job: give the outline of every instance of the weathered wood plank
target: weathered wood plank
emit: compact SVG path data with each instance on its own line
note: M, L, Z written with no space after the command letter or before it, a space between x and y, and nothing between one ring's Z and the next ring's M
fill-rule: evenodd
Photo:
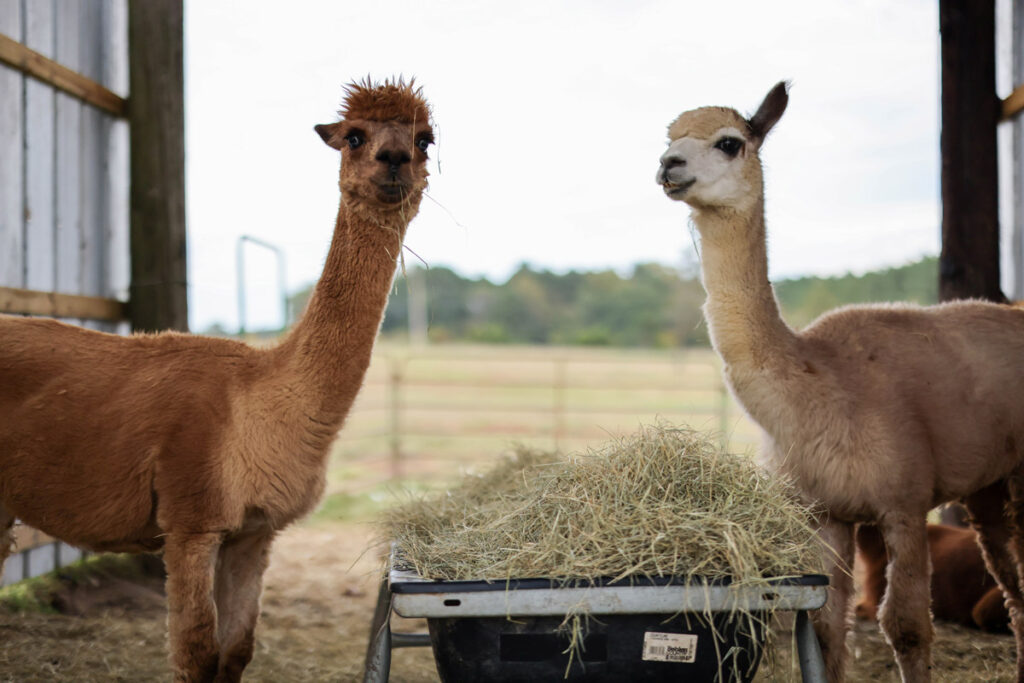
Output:
M24 190L23 169L24 75L15 70L0 65L0 93L5 93L0 99L0 285L24 287ZM21 2L1 2L0 7L0 33L20 39L22 31Z
M108 117L94 109L83 111L81 148L82 176L83 268L81 294L93 296L108 296L105 286L106 248L104 241L104 224L107 205L105 163L107 129L104 124ZM78 21L83 33L93 37L82 45L79 67L82 73L92 78L99 78L102 73L102 42L100 4L94 1L85 6Z
M1012 198L1013 232L1012 240L1014 277L1014 288L1011 295L1014 300L1024 299L1024 116L1015 116L1009 124L1012 131L1011 156L1013 194ZM1012 11L1013 16L1011 45L1015 47L1011 51L1011 71L1013 82L1024 83L1024 2L1018 0ZM1019 92L1024 86L1019 86L1015 92Z
M128 15L129 37L131 156L131 246L132 278L130 300L134 326L136 330L187 329L187 313L184 154L183 9L180 0L149 0L129 3Z
M20 560L20 556L14 555L8 559L3 568L3 572L0 576L0 587L14 583L23 579L23 564Z
M129 86L128 47L128 0L101 0L103 67L102 74L98 77L101 83L116 92L127 93Z
M28 564L28 576L34 577L51 572L57 568L56 557L56 548L54 543L47 543L33 548L22 555L27 556Z
M129 127L127 121L109 118L105 122L109 128L105 155L107 211L105 217L105 242L106 250L105 289L102 296L126 299L129 293L131 273L130 258L129 165ZM128 60L128 10L126 0L102 0L103 61L102 82L117 92L127 92L129 75ZM115 332L115 328L107 326L108 331Z
M25 286L30 289L52 291L56 286L55 208L55 91L50 86L29 78L25 84L25 179L26 269ZM34 0L25 4L26 45L48 55L53 55L55 39L55 21L52 3Z
M77 318L110 321L121 321L129 318L126 303L114 299L67 294L7 287L0 287L0 313L32 315L62 318Z
M17 525L14 530L14 536L16 548L20 552L33 548L53 543L53 538L31 527L23 525Z
M997 143L996 128L1000 114L1000 101L996 94L995 39L995 9L992 0L940 0L939 7L941 43L942 89L941 171L943 214L940 265L940 300L973 298L1005 300L1001 291L999 247Z
M55 97L56 115L56 291L72 294L85 294L82 285L84 236L82 220L83 187L84 183L82 157L82 101L59 91ZM82 36L81 12L92 3L64 3L56 17L56 58L70 68L79 68L82 43L87 42L91 36Z
M44 52L19 43L5 35L0 35L0 61L31 76L44 84L59 89L115 116L123 117L127 115L128 104L126 100L94 81L88 79L47 56ZM30 2L27 6L33 12L45 12L42 3Z

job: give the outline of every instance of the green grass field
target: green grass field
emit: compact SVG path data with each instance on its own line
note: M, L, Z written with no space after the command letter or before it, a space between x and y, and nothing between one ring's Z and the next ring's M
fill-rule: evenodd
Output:
M329 477L328 499L323 510L361 508L360 496L386 497L389 490L443 486L468 469L483 468L515 444L573 452L634 431L640 425L662 420L716 433L732 452L753 452L757 439L756 430L744 417L723 386L718 358L708 349L642 350L466 345L416 347L381 342L377 348L363 388L336 445Z

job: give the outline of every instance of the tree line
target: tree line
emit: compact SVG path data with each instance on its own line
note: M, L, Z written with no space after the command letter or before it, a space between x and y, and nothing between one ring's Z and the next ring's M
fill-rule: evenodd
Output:
M457 341L508 343L642 347L700 346L709 344L701 309L705 296L696 268L674 268L658 264L637 264L628 275L610 270L558 273L523 265L502 285L483 278L466 278L445 267L423 268L396 278L381 329L384 336L401 337L409 334L410 303L423 309L427 337L434 342ZM845 304L884 301L910 301L922 304L936 303L938 295L937 257L928 257L908 265L856 275L833 277L806 277L776 282L776 290L784 318L794 327L802 328L825 311ZM291 310L301 311L311 291L307 289L293 296ZM425 295L410 297L410 285L422 284Z

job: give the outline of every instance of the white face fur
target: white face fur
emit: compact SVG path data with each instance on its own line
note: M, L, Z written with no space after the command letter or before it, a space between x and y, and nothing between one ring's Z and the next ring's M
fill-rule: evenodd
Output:
M752 193L750 180L744 170L749 155L757 152L745 133L732 126L724 126L706 138L686 136L673 140L661 158L656 180L670 199L683 201L696 208L709 207L729 207L738 208L748 200Z

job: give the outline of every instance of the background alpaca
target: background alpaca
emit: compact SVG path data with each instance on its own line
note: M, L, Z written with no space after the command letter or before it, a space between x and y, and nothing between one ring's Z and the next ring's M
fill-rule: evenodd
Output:
M1002 592L987 570L973 530L941 524L928 524L927 531L932 570L931 581L931 610L934 618L991 631L1007 631L1009 624L1009 617L1004 604ZM863 524L858 526L856 537L857 550L864 569L862 596L855 608L856 617L877 620L877 608L883 597L887 583L885 573L888 562L887 552L881 534L875 526Z
M889 551L888 588L878 616L906 681L928 681L932 632L929 611L929 561L925 523L926 512L943 501L963 499L977 528L989 567L1005 592L1018 647L1018 677L1024 680L1020 656L1024 626L1017 558L1023 550L1024 494L1021 471L1024 443L1024 360L1024 312L996 304L961 302L926 308L892 305L850 307L828 314L798 334L783 322L767 275L762 168L757 154L766 136L781 117L789 100L783 82L773 88L750 120L726 107L705 107L683 113L669 127L670 144L656 176L668 197L688 203L701 238L702 278L708 296L704 308L714 346L723 359L725 377L737 399L765 434L765 458L769 466L794 480L808 498L821 504L820 532L824 541L836 551L830 605L815 617L831 681L843 680L851 580L854 523L867 522L878 525ZM1014 516L1009 526L1003 514L1007 499Z
M0 538L0 565L9 551L14 517L65 541L95 550L148 551L164 548L171 657L178 681L237 681L251 657L263 574L274 533L311 509L323 491L327 452L362 383L409 222L417 212L427 178L426 151L433 138L428 107L419 90L401 80L378 85L367 82L348 85L341 121L315 128L325 142L343 153L339 181L342 197L325 268L303 318L279 347L258 350L234 341L171 333L117 337L46 320L0 316Z

